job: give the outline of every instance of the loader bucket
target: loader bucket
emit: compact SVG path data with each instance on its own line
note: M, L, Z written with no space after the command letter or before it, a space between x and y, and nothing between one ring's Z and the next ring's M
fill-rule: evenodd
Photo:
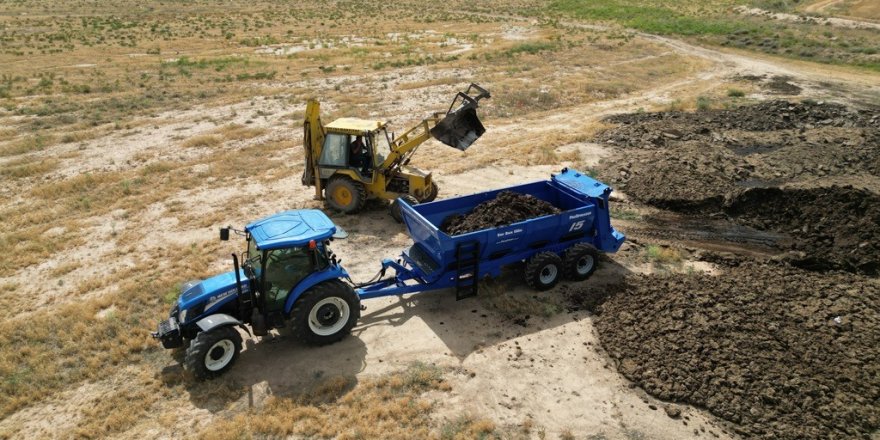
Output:
M432 136L443 143L454 148L464 151L484 133L485 129L476 113L476 108L468 106L448 114L430 130Z

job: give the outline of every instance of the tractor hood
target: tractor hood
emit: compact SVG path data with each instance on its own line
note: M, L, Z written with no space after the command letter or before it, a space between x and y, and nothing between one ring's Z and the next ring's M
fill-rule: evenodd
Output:
M181 294L178 300L179 310L193 310L188 315L188 320L232 299L237 296L236 279L234 271L230 271L204 280L194 284ZM239 272L242 285L242 292L249 292L249 282L243 270Z

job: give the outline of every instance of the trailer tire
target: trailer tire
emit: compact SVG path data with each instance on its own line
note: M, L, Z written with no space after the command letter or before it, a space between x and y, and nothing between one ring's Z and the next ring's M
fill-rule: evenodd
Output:
M439 193L439 187L435 182L431 182L428 188L425 196L420 201L420 203L427 203L431 202L435 200Z
M566 250L563 257L563 270L567 279L575 281L582 281L587 279L594 273L598 266L599 262L599 251L593 246L586 243L578 243Z
M394 199L389 206L390 215L393 217L396 222L401 223L403 222L401 210L398 199ZM403 198L406 202L412 206L417 205L419 202L414 196L406 194L399 197L399 198Z
M292 333L298 339L311 345L327 345L338 341L348 335L360 317L360 301L352 287L336 279L320 283L306 290L296 301L291 312L292 322Z
M547 251L536 254L527 262L524 274L526 284L533 289L540 291L544 291L550 289L555 286L558 282L562 273L562 260L557 254Z
M242 345L242 337L232 325L212 329L204 332L199 332L191 342L185 353L184 362L185 369L191 372L197 380L211 379L221 375L231 368L239 356Z
M335 210L348 214L352 214L362 210L366 202L367 196L366 190L363 184L356 182L349 177L344 175L337 175L330 179L325 190L325 197L329 206Z

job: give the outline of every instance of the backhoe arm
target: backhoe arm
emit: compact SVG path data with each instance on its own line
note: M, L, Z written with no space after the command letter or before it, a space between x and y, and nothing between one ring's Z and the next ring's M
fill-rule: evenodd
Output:
M433 138L431 131L445 115L441 112L437 112L430 117L424 119L419 123L401 135L396 137L391 143L391 151L381 167L384 170L389 170L401 164L406 162L420 145L428 140Z
M304 137L303 144L305 165L302 178L302 184L306 186L316 186L316 194L315 199L322 200L322 189L317 165L321 154L325 134L323 125L320 118L320 103L315 99L308 99L304 120Z

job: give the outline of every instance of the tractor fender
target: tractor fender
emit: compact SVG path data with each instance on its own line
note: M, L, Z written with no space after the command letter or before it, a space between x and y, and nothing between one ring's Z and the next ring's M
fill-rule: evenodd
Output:
M231 325L239 325L243 323L232 316L225 314L213 314L201 319L196 322L196 324L204 333L215 328Z
M286 299L284 311L286 315L290 314L294 304L304 291L322 282L332 279L342 279L350 277L346 270L339 266L332 266L329 268L319 272L312 273L298 283L292 290Z

